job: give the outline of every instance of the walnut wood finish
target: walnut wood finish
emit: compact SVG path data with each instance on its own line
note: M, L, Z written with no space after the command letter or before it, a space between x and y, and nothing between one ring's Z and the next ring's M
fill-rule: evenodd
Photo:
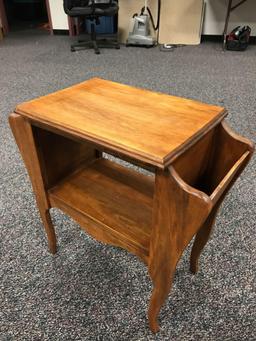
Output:
M153 282L154 287L150 302L148 315L151 330L156 333L159 328L157 321L157 315L170 290L171 285L177 263L184 249L197 231L198 228L207 217L211 209L212 205L210 199L203 193L192 188L183 182L172 166L170 169L165 171L160 170L156 172L156 182L153 211L153 227L150 245L150 249L149 272Z
M198 270L198 263L199 257L211 234L215 219L220 206L224 199L227 193L248 163L254 151L254 146L252 142L245 138L240 136L232 131L231 129L224 120L218 128L218 139L215 139L214 152L216 153L211 153L211 161L210 166L215 168L214 178L212 175L210 184L215 180L215 188L210 197L214 205L212 210L206 221L204 223L197 234L192 249L190 261L190 269L192 273L196 273ZM223 156L222 150L219 146L219 138L222 138L221 142L225 149L226 153ZM219 162L213 162L215 156L216 159L217 150L220 153L218 158ZM212 174L209 168L208 173L209 177ZM227 161L229 163L230 171L227 167ZM218 178L219 184L216 183L216 177Z
M56 237L53 225L52 224L49 212L50 207L48 197L45 188L42 174L39 161L38 154L36 146L34 139L32 128L29 122L21 116L13 113L9 117L9 121L12 131L29 174L35 195L37 203L41 218L43 222L48 239L49 248L53 255L56 251Z
M39 130L38 128L31 126L27 119L19 115L12 113L9 117L9 121L12 131L29 174L34 191L41 218L45 228L48 239L49 248L52 253L56 253L56 237L49 213L50 205L47 193L47 189L54 184L59 181L73 169L83 162L90 160L95 159L96 155L95 149L89 148L79 144L60 136L57 137L46 131Z
M91 235L96 239L114 245L124 247L129 251L140 257L146 263L148 262L150 237L152 224L152 207L154 187L154 182L152 177L146 177L143 175L105 159L100 159L89 166L79 170L73 174L61 184L53 188L49 192L49 196L50 202L53 207L58 207L71 216Z
M119 152L138 160L163 168L169 164L174 156L202 136L226 116L224 108L205 104L198 102L136 88L121 84L96 78L90 80L52 94L18 105L15 111L31 119L73 134L114 151Z
M49 212L50 207L57 207L71 216L91 235L99 241L122 247L136 255L146 264L153 283L153 290L149 305L148 317L151 330L156 333L159 329L157 318L159 312L169 293L177 264L184 250L195 235L190 262L190 270L195 273L198 269L198 259L209 238L219 207L227 192L248 162L253 152L253 143L233 133L223 120L227 112L222 108L134 88L119 84L98 79L93 79L71 88L19 105L16 113L10 115L10 125L29 173L36 197L38 206L47 235L51 252L56 252L56 239ZM102 157L103 149L153 171L155 176L146 176Z
M86 164L89 163L96 158L96 151L90 144L77 142L63 136L54 134L46 130L41 129L37 127L32 127L34 138L36 145L45 187L47 189L51 188L61 180L77 169Z

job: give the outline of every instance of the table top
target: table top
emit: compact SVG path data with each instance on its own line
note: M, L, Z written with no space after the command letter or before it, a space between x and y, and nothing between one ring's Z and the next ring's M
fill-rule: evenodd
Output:
M227 114L226 110L222 107L210 105L195 101L137 88L97 78L92 79L65 89L21 104L16 107L15 112L20 114L45 127L51 127L90 141L106 149L112 150L158 167L163 168L170 164L176 157L220 122Z

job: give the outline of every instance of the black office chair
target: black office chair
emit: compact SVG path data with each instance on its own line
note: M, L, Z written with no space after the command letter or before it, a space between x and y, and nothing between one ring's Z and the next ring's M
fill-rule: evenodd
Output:
M117 34L105 35L100 35L98 40L96 36L95 26L99 24L99 18L103 16L115 16L118 12L118 6L117 1L113 0L64 0L64 9L65 13L71 17L79 17L83 19L89 19L91 22L91 26L90 39L86 41L78 40L78 42L71 45L71 50L72 52L78 49L91 47L94 48L96 54L100 54L99 47L115 48L119 49L120 47L117 40Z

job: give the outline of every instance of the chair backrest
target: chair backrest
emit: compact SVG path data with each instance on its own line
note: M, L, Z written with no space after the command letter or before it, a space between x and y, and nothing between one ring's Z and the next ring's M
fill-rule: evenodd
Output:
M85 7L90 5L91 0L64 0L63 3L64 10L66 14L69 14L69 11L74 7Z
M102 9L110 7L112 4L113 0L89 0L89 4L90 3L92 7L97 8L102 8Z
M90 3L94 2L96 6L97 5L104 5L104 4L108 5L112 3L112 0L89 0Z
M63 4L65 13L68 13L74 7L88 7L86 6L95 7L102 7L108 6L112 4L112 0L64 0Z

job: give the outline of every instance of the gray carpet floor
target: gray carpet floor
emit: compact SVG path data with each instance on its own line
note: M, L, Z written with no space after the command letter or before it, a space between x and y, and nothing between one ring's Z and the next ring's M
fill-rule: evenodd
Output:
M229 110L228 123L239 133L255 141L256 123L256 46L252 46L245 52L223 52L218 43L205 43L196 47L181 47L171 53L160 52L158 48L151 49L129 48L123 47L119 50L102 50L102 55L96 56L93 51L69 52L70 39L66 36L52 36L22 32L9 35L0 46L0 113L1 117L0 172L0 222L0 340L180 340L256 340L255 282L256 258L255 228L256 214L255 157L231 191L221 209L213 235L201 258L199 273L194 277L189 271L189 246L179 263L171 293L160 314L161 331L155 336L148 329L146 314L148 302L152 288L146 268L136 257L121 249L98 243L80 230L78 225L58 210L53 210L52 214L58 237L58 252L55 257L49 253L28 177L6 119L17 103L49 93L95 76L167 93L225 106Z

